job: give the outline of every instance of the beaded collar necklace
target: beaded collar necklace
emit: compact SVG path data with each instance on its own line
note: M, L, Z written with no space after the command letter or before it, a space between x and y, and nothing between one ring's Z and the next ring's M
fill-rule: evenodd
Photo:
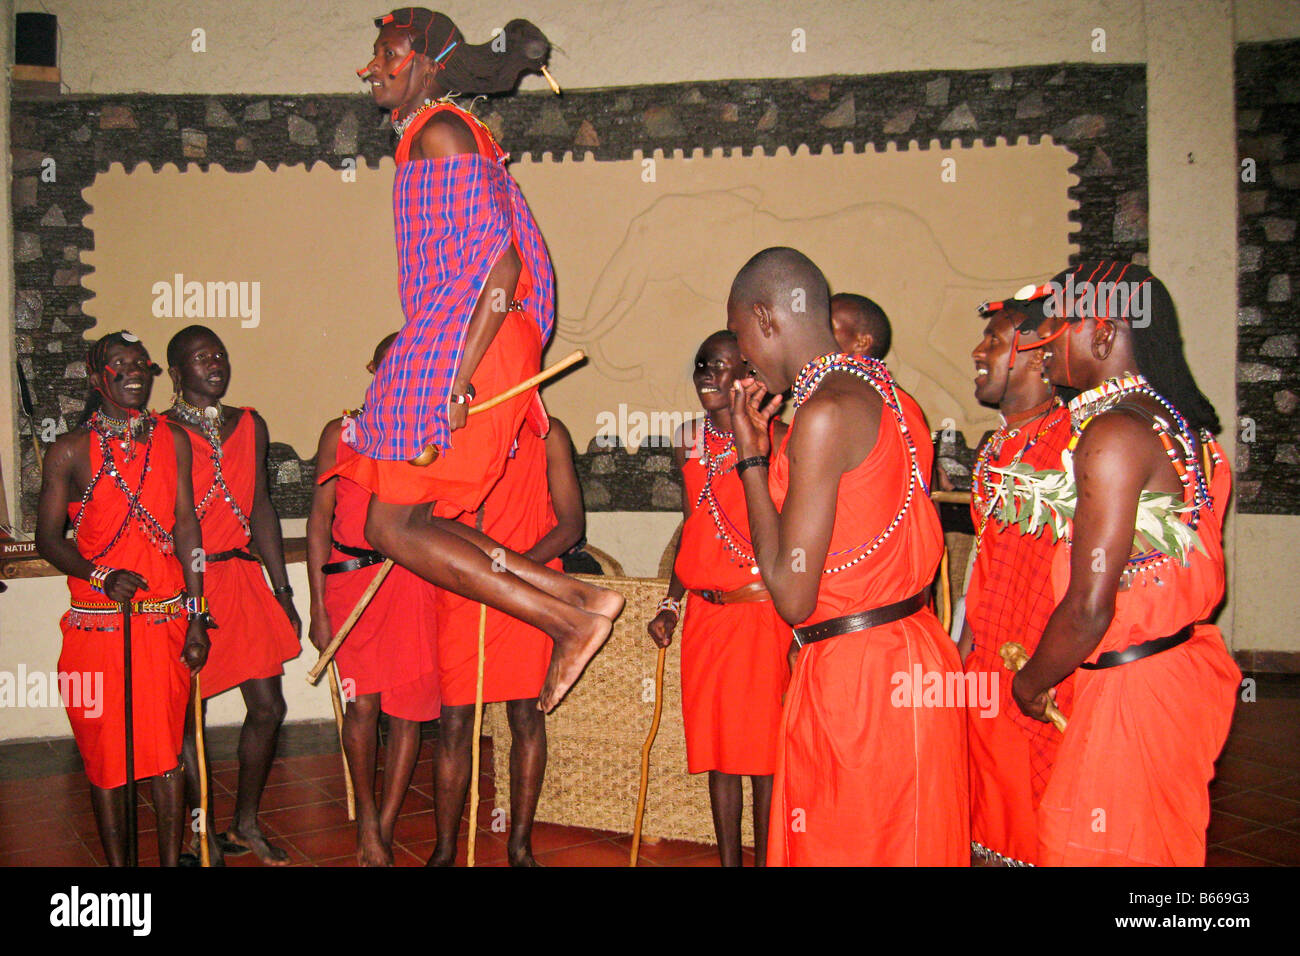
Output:
M723 464L737 453L732 434L716 428L706 415L704 422L703 435L699 443L699 457L701 465L705 468L705 481L695 505L696 509L706 504L717 531L716 537L731 554L733 562L749 567L751 575L759 573L751 542L746 531L726 514L716 496L714 481L734 471L735 462L724 468ZM710 444L721 450L710 452Z
M1046 402L1016 415L1011 419L1003 416L1001 425L984 445L977 457L972 474L972 492L980 517L980 523L976 531L975 546L977 551L999 495L988 479L988 469L992 461L1000 454L1005 442L1019 434L1021 429L1037 419L1038 427L1005 467L1012 469L1045 433L1057 410L1065 407L1059 398L1055 395Z
M1069 405L1074 435L1069 446L1070 453L1075 448L1084 429L1093 417L1114 407L1127 396L1144 395L1158 404L1169 415L1169 421L1158 415L1151 415L1151 424L1184 488L1184 501L1190 492L1192 509L1188 513L1188 526L1195 530L1198 526L1201 510L1212 504L1205 472L1194 451L1195 437L1183 416L1139 374L1128 373L1107 380L1096 387L1080 393ZM1155 583L1162 584L1157 569L1170 561L1172 557L1155 549L1129 557L1122 575L1122 587L1127 588L1135 576L1154 572ZM1207 446L1216 465L1222 464L1222 458L1209 432L1202 431L1200 438Z
M120 439L119 444L127 460L131 460L135 453L134 445L136 439L145 428L147 419L151 417L146 414L128 412L128 417L124 419L113 418L101 408L94 412L89 423L90 430L102 436L109 436Z
M251 523L239 506L235 496L225 480L223 470L224 450L220 427L224 422L224 413L220 403L200 409L177 395L171 410L181 421L196 428L210 445L210 458L213 468L213 480L202 499L196 502L196 515L201 520L207 514L218 495L227 503L245 535L251 537Z
M89 431L98 438L101 454L101 465L81 496L79 509L72 530L75 539L97 485L107 475L127 499L127 508L121 525L106 545L88 560L94 563L112 550L135 517L147 538L161 553L168 554L173 550L172 535L140 501L144 486L151 469L150 463L156 430L156 419L149 414L131 418L132 431L148 429L148 435L144 442L144 454L138 486L133 490L129 487L120 472L113 454L113 439L120 437L121 433L112 429L113 424L121 425L126 423L106 417L96 410L88 423ZM133 460L134 448L127 454L124 446L125 460Z
M860 545L829 554L828 559L857 552L862 552L849 561L823 569L823 574L837 573L849 569L875 552L900 525L916 494L918 485L924 495L929 495L928 483L922 475L915 445L906 422L892 377L884 364L876 359L835 352L813 359L800 370L793 386L793 402L795 413L815 392L827 375L838 371L850 374L866 382L879 393L885 406L894 417L907 447L911 465L906 496L900 508L882 531L874 538Z
M403 118L399 120L395 118L396 110L394 112L394 117L391 122L394 131L399 141L418 116L438 105L454 102L450 94L437 100L425 99L423 104Z

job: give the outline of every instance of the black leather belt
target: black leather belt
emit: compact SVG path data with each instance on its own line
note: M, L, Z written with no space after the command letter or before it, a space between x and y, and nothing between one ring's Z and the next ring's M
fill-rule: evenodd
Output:
M832 637L872 628L908 617L924 608L928 602L928 587L901 601L866 611L827 620L811 626L793 629L795 642L800 647Z
M1102 653L1094 663L1083 663L1079 665L1082 669L1095 670L1106 669L1139 660L1173 648L1184 643L1192 637L1193 625L1189 625L1173 635L1154 639L1128 647L1122 651L1110 651Z
M346 546L334 540L333 547L340 552L352 556L350 560L329 563L324 565L321 570L326 575L349 572L383 562L386 558L376 550Z
M245 548L238 548L207 555L205 559L206 563L213 563L220 562L232 559L236 559L254 562L258 562L258 558L254 556Z

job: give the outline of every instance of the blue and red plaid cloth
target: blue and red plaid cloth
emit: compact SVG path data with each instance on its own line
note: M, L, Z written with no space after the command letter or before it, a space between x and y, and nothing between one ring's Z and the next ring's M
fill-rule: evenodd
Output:
M354 448L361 454L380 460L411 460L432 442L444 451L452 447L447 408L471 316L492 267L514 239L532 285L523 301L525 314L536 322L544 345L554 325L554 277L545 244L519 188L502 161L494 161L478 154L464 154L446 158L406 163L397 168L393 195L401 296L406 323L388 351L367 392L363 412L356 420Z

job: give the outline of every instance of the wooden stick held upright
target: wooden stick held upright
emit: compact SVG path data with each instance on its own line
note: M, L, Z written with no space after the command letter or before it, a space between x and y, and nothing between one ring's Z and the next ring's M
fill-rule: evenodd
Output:
M648 786L650 752L657 736L662 712L663 687L667 648L659 647L657 656L655 684L655 697L652 721L647 737L642 749L639 790L633 830L633 837L630 855L629 866L636 867L638 862L642 825Z
M133 685L132 674L131 601L121 602L124 670L124 697L126 788L127 867L138 867L138 843L137 792L135 774L133 719Z
M193 678L193 709L200 790L200 817L199 822L200 856L201 867L208 869L211 865L207 826L209 799L203 704L200 687L200 675L196 674Z
M477 656L476 692L472 737L472 759L470 789L470 812L467 854L467 867L475 867L476 840L478 824L479 778L481 760L480 743L483 709L486 618L486 604L480 604Z
M336 663L331 660L329 664L329 681L332 703L340 745L340 751L345 785L348 820L354 822L356 817L355 800L355 792L344 742L343 724L344 720L344 710Z
M308 684L316 684L341 644L366 608L393 565L392 559L385 559L376 575L326 649L322 651L316 663L307 674ZM526 380L483 402L470 407L468 414L472 416L488 410L557 375L586 358L583 350L575 350L563 359ZM437 457L435 453L425 461L416 460L417 464L429 464Z

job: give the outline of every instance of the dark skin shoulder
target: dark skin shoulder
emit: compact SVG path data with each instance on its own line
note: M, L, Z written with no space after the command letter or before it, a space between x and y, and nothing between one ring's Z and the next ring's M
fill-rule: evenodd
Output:
M464 119L449 110L438 111L421 129L412 145L410 156L411 160L443 158L461 154L472 154L478 151L475 137Z
M1091 655L1113 620L1122 573L1132 550L1139 496L1145 489L1181 495L1182 486L1157 436L1145 420L1117 408L1090 421L1075 449L1073 461L1077 495L1068 589L1048 622L1036 653L1013 680L1012 693L1024 714L1044 721L1049 691Z

